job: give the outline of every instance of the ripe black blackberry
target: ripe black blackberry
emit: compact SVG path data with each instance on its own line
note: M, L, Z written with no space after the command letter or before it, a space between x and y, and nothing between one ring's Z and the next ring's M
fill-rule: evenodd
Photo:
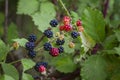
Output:
M44 45L44 50L49 51L52 47L53 46L49 43L47 41Z
M59 48L58 47L59 53L63 53L64 52L64 48L61 46Z
M48 63L46 62L40 62L36 63L36 65L34 67L36 71L40 71L38 70L41 65L45 67L46 69L48 65Z
M25 46L28 51L29 49L29 51L33 50L35 46L34 42L27 42Z
M46 30L44 31L44 35L49 38L53 37L53 32L52 31L48 29L49 30Z
M36 52L33 50L32 50L28 52L28 55L32 58L34 58L36 56Z
M71 34L72 38L77 38L79 35L79 33L75 31L74 30Z
M28 41L33 42L35 42L37 38L36 35L32 34L28 37Z
M53 27L56 27L58 25L58 21L54 19L52 20L51 20L49 24Z
M56 41L56 44L58 45L62 45L66 42L65 41L64 39L60 40L59 37Z

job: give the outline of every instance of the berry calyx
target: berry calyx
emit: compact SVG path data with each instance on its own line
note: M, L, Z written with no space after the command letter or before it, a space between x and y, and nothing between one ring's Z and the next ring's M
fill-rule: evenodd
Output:
M18 42L14 42L13 45L13 47L16 51L19 47L19 43Z
M56 41L56 44L58 45L62 45L66 42L65 41L64 39L60 40L59 37Z
M38 69L40 71L38 72L42 72L46 71L46 67L42 65L40 65Z
M35 46L34 42L27 42L25 46L27 50L33 50Z
M64 38L64 35L60 35L59 38L61 40L65 39Z
M58 21L54 19L52 20L51 20L49 24L53 27L56 27L58 25Z
M83 26L78 26L78 30L79 32L83 32L84 30Z
M64 52L64 48L61 46L59 48L58 47L59 53L63 53Z
M60 32L56 32L55 36L58 37L60 36Z
M77 20L79 21L76 21L76 25L78 26L82 26L82 24L81 20Z
M75 46L76 45L72 42L70 42L69 45L70 48L74 48Z
M49 51L52 47L52 45L51 44L47 42L47 43L44 44L44 50Z
M44 32L44 35L48 38L54 37L53 36L53 32L52 31L48 29L49 30L45 30Z
M35 42L37 38L36 35L32 34L28 37L28 41L33 42Z
M55 57L59 55L59 51L58 48L51 48L50 52L50 56L51 54L54 58Z
M77 38L79 35L79 33L75 31L71 32L72 39L73 38Z
M36 56L36 52L32 50L33 51L29 51L28 54L31 58L34 58Z

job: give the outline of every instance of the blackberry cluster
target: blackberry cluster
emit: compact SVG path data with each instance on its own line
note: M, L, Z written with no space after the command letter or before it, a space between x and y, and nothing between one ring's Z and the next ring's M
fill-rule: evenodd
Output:
M53 27L56 27L58 25L58 21L54 19L50 21L50 25Z
M34 50L35 46L35 42L37 38L34 34L32 34L28 37L28 41L30 41L25 44L26 50L28 50L28 55L32 58L34 58L36 56L36 52Z
M53 36L53 32L50 30L48 29L44 31L44 35L48 38L54 37Z
M71 37L75 39L76 38L79 36L79 33L75 31L71 32Z
M39 62L37 63L36 64L34 67L35 70L39 72L39 68L40 66L44 66L46 69L48 65L47 62Z
M50 42L46 42L46 43L44 43L43 48L44 48L44 50L49 51L49 53L51 56L55 57L55 56L58 56L59 54L64 52L64 48L61 45L63 45L65 43L65 40L64 40L64 34L61 33L57 33L57 36L56 37L57 37L57 40L55 41L56 45L58 45L58 47L53 47ZM64 24L64 26L60 27L61 31L66 31L67 32L72 30L72 26L70 25L70 21L71 21L70 17L67 16L66 17L65 16L63 21ZM51 29L48 29L44 31L44 34L47 38L52 38L53 37L53 33L51 29L53 29L51 28ZM56 27L58 25L58 21L54 19L50 21L50 23L49 23L51 25L51 27ZM60 46L59 46L60 45Z
M63 45L65 42L64 38L63 40L60 40L59 38L56 40L56 44L59 45Z

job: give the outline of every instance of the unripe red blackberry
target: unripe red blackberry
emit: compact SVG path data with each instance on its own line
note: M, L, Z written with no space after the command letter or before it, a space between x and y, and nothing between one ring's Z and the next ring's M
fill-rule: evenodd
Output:
M53 55L51 56L55 57L59 55L59 51L58 48L51 48L50 53L49 51L50 55Z
M70 25L64 25L64 28L63 29L67 32L72 30L72 26Z
M79 19L76 23L77 26L82 26L82 23Z
M63 21L64 25L69 25L70 24L71 18L68 16L64 16Z
M40 65L38 69L40 71L38 72L42 72L46 71L46 67L42 65Z

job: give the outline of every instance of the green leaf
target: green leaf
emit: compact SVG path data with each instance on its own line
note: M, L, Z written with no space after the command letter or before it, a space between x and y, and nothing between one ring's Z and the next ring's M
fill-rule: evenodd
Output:
M21 60L23 67L23 71L25 71L33 67L34 65L35 67L35 62L34 62L30 59L23 59Z
M116 47L114 48L117 54L120 55L120 46L118 47Z
M8 28L8 36L7 34L8 38L7 36L8 42L9 43L13 42L12 41L12 39L14 39L18 37L18 35L17 26L13 23L11 23ZM14 37L13 35L14 33Z
M118 42L117 41L116 36L115 35L111 35L107 37L106 38L103 43L104 49L112 49L116 46L118 45L114 43Z
M1 80L16 80L10 76L5 74L6 75L1 76L0 79Z
M95 46L96 42L87 34L85 32L81 32L80 35L82 43L82 47L84 47L84 51L85 53L90 49Z
M17 13L18 14L25 14L30 15L34 13L38 10L39 6L38 8L39 5L39 2L36 0L19 0L18 4Z
M3 23L5 18L4 19L4 14L0 12L0 24Z
M38 12L33 15L32 16L33 20L35 25L37 25L39 30L43 32L44 32L44 30L48 28L50 25L49 24L50 20L51 20L55 17L56 13L54 5L50 2L43 2L42 4L41 2L40 8L40 12Z
M106 66L106 63L103 57L98 55L94 55L89 57L88 58L82 65L81 73L82 79L87 80L106 80L107 75L106 74L105 70Z
M28 74L24 73L23 72L22 80L34 80L32 76Z
M77 13L73 11L69 12L71 13L72 21L74 23L78 20L80 19Z
M110 80L120 80L120 73L118 74L116 74L112 76Z
M19 80L19 76L18 72L15 67L9 64L3 63L2 62L2 67L3 71L6 75L10 76L16 80Z
M28 40L24 38L18 39L20 38L16 39L13 39L13 41L18 42L20 46L25 47L26 42L28 42Z
M98 10L94 10L90 8L86 8L88 9L85 9L83 14L82 17L82 23L86 33L92 37L96 42L102 42L104 40L105 36L105 23L102 13Z
M66 73L72 72L76 69L76 65L69 56L60 56L53 58L53 60L51 62L52 65L55 66L58 71Z
M10 46L6 46L4 42L1 40L0 41L0 61L4 60L10 48L8 47Z
M120 30L116 30L115 33L116 36L119 42L120 42Z

